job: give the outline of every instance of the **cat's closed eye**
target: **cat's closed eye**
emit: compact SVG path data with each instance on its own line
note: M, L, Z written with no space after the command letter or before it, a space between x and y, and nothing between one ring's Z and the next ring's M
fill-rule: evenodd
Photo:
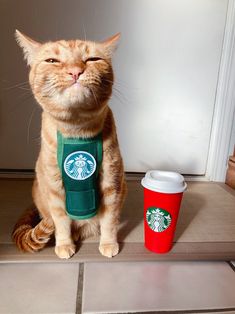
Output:
M45 62L50 63L57 63L61 62L57 59L53 58L49 58L45 60Z
M85 63L88 62L94 62L102 60L104 60L100 57L91 57L87 59L86 58Z

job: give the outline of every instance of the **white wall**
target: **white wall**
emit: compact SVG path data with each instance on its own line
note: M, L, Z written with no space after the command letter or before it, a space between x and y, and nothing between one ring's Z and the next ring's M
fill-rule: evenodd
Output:
M39 117L41 112L32 100L20 88L8 88L27 79L26 66L22 59L22 55L13 38L14 29L17 28L37 39L45 40L63 38L85 38L100 40L119 31L122 33L122 39L114 60L114 66L116 74L116 83L111 105L116 117L121 148L127 171L144 171L150 168L156 168L176 170L186 174L204 174L206 169L216 90L228 0L117 0L108 0L32 1L21 0L0 2L1 40L4 44L1 48L0 62L1 88L1 117L0 136L1 150L0 168L33 168L38 149Z

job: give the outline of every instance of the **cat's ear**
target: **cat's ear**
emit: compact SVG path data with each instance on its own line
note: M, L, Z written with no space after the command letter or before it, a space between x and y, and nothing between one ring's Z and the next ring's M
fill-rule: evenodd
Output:
M110 57L111 57L113 53L114 53L117 48L118 44L121 34L119 33L118 33L113 36L109 38L102 42L102 43Z
M16 40L19 45L23 50L24 56L27 61L28 65L31 65L36 54L41 45L39 42L37 42L24 34L16 30L15 32L15 36Z

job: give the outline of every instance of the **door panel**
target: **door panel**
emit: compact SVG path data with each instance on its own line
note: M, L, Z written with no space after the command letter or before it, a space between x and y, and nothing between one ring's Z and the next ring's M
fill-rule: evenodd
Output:
M34 1L1 1L1 40L4 44L1 48L0 68L1 82L1 115L0 138L1 148L0 169L33 169L39 148L40 110L26 86L14 86L27 80L27 70L20 50L17 46L13 36L15 27L38 40L81 38L86 37L93 40L101 40L119 31L122 35L119 47L114 58L114 66L116 77L113 96L110 103L115 115L121 149L124 159L126 171L145 171L151 168L175 170L185 174L204 174L206 168L218 76L228 0L179 0L175 1L165 0L106 0Z

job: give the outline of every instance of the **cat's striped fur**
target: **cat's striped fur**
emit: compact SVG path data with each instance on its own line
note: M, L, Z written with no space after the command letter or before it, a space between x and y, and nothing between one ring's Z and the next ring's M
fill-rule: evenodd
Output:
M32 196L42 220L35 225L34 219L38 212L32 209L26 212L14 227L13 238L20 249L27 251L36 251L43 248L55 230L56 247L55 252L61 258L70 258L75 252L75 246L74 241L100 233L100 241L99 250L104 256L111 257L118 253L117 231L119 220L119 214L125 198L126 188L122 159L120 154L113 115L107 103L112 93L113 75L111 60L112 53L115 48L119 34L101 43L76 40L51 42L43 44L37 42L17 31L16 36L18 43L23 49L25 57L30 67L29 80L34 96L43 109L41 132L41 148L36 165L36 176L33 186ZM102 131L103 141L103 161L100 171L99 180L101 203L98 214L89 220L72 221L67 215L65 209L65 194L60 172L57 163L57 129L66 137L93 137Z

